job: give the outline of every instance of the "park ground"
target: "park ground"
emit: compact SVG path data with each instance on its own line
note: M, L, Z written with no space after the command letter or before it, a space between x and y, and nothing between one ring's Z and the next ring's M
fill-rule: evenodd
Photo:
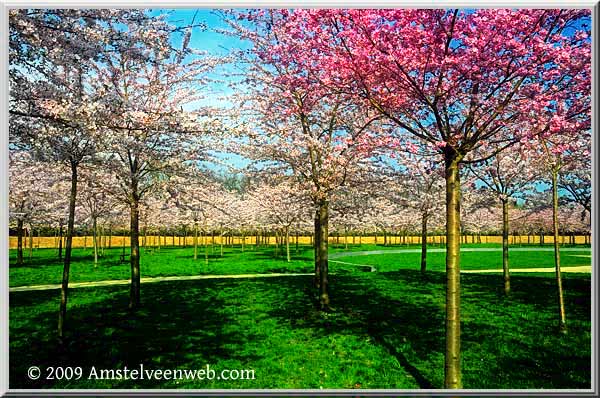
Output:
M183 280L142 284L142 308L133 314L127 309L129 285L77 288L70 291L67 339L63 345L57 344L56 331L59 290L10 292L10 388L309 388L390 388L399 389L442 388L443 382L445 283L443 251L430 250L426 275L419 273L420 257L417 246L340 245L332 247L331 278L332 311L324 314L316 310L310 275L288 275L266 278ZM518 269L553 267L553 252L535 245L511 251L512 293L505 297L500 273L462 274L462 352L464 388L477 389L562 389L591 388L591 277L589 273L563 273L569 334L557 334L556 284L552 273L520 273ZM192 248L145 248L142 253L142 277L291 273L299 274L312 272L312 249L302 245L291 249L292 261L287 263L283 250L276 256L273 248L226 248L221 257L219 247L209 247L207 265L203 247L194 261ZM28 367L69 366L110 369L143 366L148 369L201 369L208 364L215 369L254 369L256 378L249 380L64 380L27 379ZM16 253L11 250L10 287L60 283L62 265L53 249L34 249L31 258L25 252L25 265L15 266ZM120 261L120 249L106 250L95 268L91 249L74 249L71 282L82 282L129 279L129 263ZM460 255L463 270L501 269L501 253L497 244L468 245L464 248L483 248L489 251L465 251ZM590 246L565 247L560 260L564 268L590 266ZM372 273L367 265L377 267ZM362 253L377 250L385 253Z

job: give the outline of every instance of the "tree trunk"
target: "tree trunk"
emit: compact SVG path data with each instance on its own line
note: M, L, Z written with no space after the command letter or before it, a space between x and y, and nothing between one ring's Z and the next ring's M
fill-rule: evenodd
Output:
M319 212L319 207L315 212L314 227L315 229L313 241L314 245L315 269L315 273L314 284L317 289L320 289L320 267L321 263L320 258L320 248L321 228Z
M19 218L17 222L17 265L23 265L23 220Z
M29 257L30 261L32 259L33 251L33 227L31 224L29 230L28 228L29 238Z
M139 243L139 199L137 191L138 188L137 181L134 177L131 183L132 194L130 206L130 247L131 251L130 255L131 273L131 280L130 295L129 308L133 310L137 309L140 305L140 291L141 287L140 280L140 266Z
M558 237L559 230L558 215L558 170L553 170L552 173L553 208L553 223L554 245L554 251L556 276L558 291L559 324L559 331L562 333L567 333L566 316L564 304L564 298L560 265L560 255Z
M97 267L98 259L98 244L97 239L98 241L97 232L97 219L96 217L92 217L93 239L94 259L94 265L95 269Z
M69 202L69 212L67 228L66 242L64 262L61 289L61 294L59 314L58 325L58 335L60 340L62 341L64 337L64 333L66 318L68 295L68 287L72 246L72 241L74 229L75 211L77 191L77 181L78 177L77 172L78 163L72 160L70 163L72 176L71 177L71 188ZM60 254L62 252L61 248L59 252Z
M422 214L422 219L421 242L421 266L420 270L422 274L426 272L427 245L427 227L428 215L425 210Z
M288 263L291 262L290 250L289 239L289 227L286 227L285 229L285 233L286 247L287 261Z
M205 265L208 266L209 260L208 238L208 231L205 231L204 229L204 243L205 261ZM214 233L213 235L213 244L214 242Z
M221 226L220 235L220 255L222 258L223 254L223 243L224 237L223 233L223 229Z
M448 389L462 389L461 364L460 333L460 237L461 233L460 210L460 183L459 166L460 158L451 147L447 147L445 159L446 201L446 276L447 280L446 291L446 340L445 363L445 376L444 387Z
M104 232L104 228L102 225L99 230L100 236L100 256L104 256L104 249L106 245L106 236Z
M62 258L63 239L62 230L62 224L60 224L59 227L59 238L58 255L58 259L61 260Z
M510 282L509 259L508 245L509 225L509 218L508 199L502 199L503 228L502 235L502 263L503 267L504 289L505 294L508 295L510 292Z
M319 249L320 293L320 305L322 310L328 310L329 308L330 300L328 290L328 206L329 204L327 200L324 200L319 203L319 224L320 230L318 231L320 235L319 238Z
M198 238L198 227L196 222L195 221L194 228L194 254L193 259L196 260L197 260L197 256Z
M345 246L345 250L348 250L348 230L349 229L345 228L345 233L344 240Z

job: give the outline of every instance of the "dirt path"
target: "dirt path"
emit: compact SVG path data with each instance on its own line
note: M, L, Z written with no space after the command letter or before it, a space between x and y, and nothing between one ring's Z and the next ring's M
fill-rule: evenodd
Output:
M195 280L206 279L232 279L255 278L263 278L287 276L301 276L314 275L307 273L274 273L270 274L248 274L226 275L201 275L179 276L155 277L151 277L141 278L141 283L150 283L168 281ZM77 282L69 284L69 288L94 287L118 285L126 285L131 283L131 280L127 279L128 280L110 280L87 282ZM61 284L48 284L46 285L36 285L12 287L8 290L12 292L61 289Z
M381 250L346 252L331 253L328 258L336 258L368 255L387 254L412 253L420 253L422 249L418 248L419 249L403 249ZM472 248L468 247L459 249L462 252L501 252L503 248ZM551 251L555 249L548 247L540 247L536 248L511 248L508 250L512 252L519 251L542 251L546 252ZM560 252L579 252L590 251L590 248L561 248ZM429 248L426 252L431 253L445 252L446 248Z
M555 267L546 267L544 268L516 268L510 269L510 274L517 273L555 273ZM591 266L572 266L568 267L561 267L561 272L584 273L591 273ZM462 273L501 273L504 271L501 269L487 269L483 270L461 270Z
M311 273L273 273L271 274L248 274L226 275L195 275L181 276L151 277L141 278L141 283L150 283L168 281L212 279L232 279L281 277L296 276L305 276L314 275ZM369 267L371 272L377 272L376 266L371 265L346 262L333 259L345 257L384 254L412 253L420 252L420 249L397 249L393 250L383 250L348 252L341 252L329 254L330 262L351 265L358 267ZM121 280L110 280L86 282L77 282L69 284L69 288L94 287L118 285L126 285L132 282L128 279ZM8 288L10 292L51 290L60 289L61 284L48 284L44 285L35 285L12 287ZM575 266L573 267L561 267L561 272L570 272L591 273L591 266ZM511 269L511 273L520 272L554 272L554 268L522 268L518 269ZM484 270L460 270L464 273L501 273L503 269L486 269ZM461 251L469 252L478 251L501 251L501 248L462 248ZM553 251L553 248L512 248L511 251ZM571 251L588 251L591 249L585 248L563 248L560 252ZM445 252L444 248L438 249L429 249L428 252ZM578 255L584 257L589 255Z

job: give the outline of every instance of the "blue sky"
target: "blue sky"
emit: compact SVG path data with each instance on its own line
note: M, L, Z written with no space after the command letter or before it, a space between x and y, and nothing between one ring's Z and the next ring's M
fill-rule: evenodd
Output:
M189 47L218 56L225 56L232 50L249 48L249 43L232 36L222 34L216 31L229 28L219 14L222 10L216 9L201 8L197 9L151 9L151 15L167 14L167 21L174 26L181 27L192 25L192 20L195 24L204 23L207 29L193 28ZM189 104L183 108L190 110L203 106L230 106L231 102L224 98L233 91L227 85L232 79L224 75L224 72L233 72L232 64L217 68L209 77L220 81L209 84L205 91L206 99ZM172 44L177 47L181 46L182 35L173 35Z

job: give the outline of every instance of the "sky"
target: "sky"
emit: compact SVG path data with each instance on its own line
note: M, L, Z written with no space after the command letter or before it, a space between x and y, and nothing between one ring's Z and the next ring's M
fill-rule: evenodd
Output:
M151 9L150 13L154 15L161 14L167 14L166 20L174 26L181 27L202 23L206 25L206 30L199 27L193 28L189 46L200 51L205 51L211 55L224 56L228 54L233 50L249 48L250 44L232 36L217 32L229 28L220 14L223 10L215 9L199 8L201 9ZM189 110L204 106L229 106L233 104L224 97L234 92L228 85L233 79L224 75L234 70L231 64L217 68L209 77L219 81L210 83L206 90L206 99L189 104L183 108ZM181 46L182 35L173 35L172 43L176 48Z
M218 30L228 30L228 25L223 21L222 10L218 9L200 8L188 9L181 8L177 9L153 9L149 11L152 15L167 14L166 20L174 26L181 27L202 23L206 25L205 30L199 27L193 28L189 46L198 50L205 51L210 54L223 56L228 54L231 50L245 49L250 48L250 43L241 40L235 36L222 34ZM233 72L233 65L227 65L218 68L212 75L217 81L210 83L206 89L205 99L188 104L183 109L192 110L205 106L228 107L234 104L226 97L234 92L227 84L232 82L232 78L225 76L223 72ZM216 155L223 161L236 168L245 167L249 162L238 155L230 154ZM582 27L582 22L578 21L571 32L565 32L569 35L574 33L576 29L590 29L588 25ZM180 47L182 35L174 35L172 41L174 47ZM539 184L535 187L538 192L547 190L549 186L545 184ZM216 169L222 169L222 166L215 166ZM482 185L479 181L477 187Z

